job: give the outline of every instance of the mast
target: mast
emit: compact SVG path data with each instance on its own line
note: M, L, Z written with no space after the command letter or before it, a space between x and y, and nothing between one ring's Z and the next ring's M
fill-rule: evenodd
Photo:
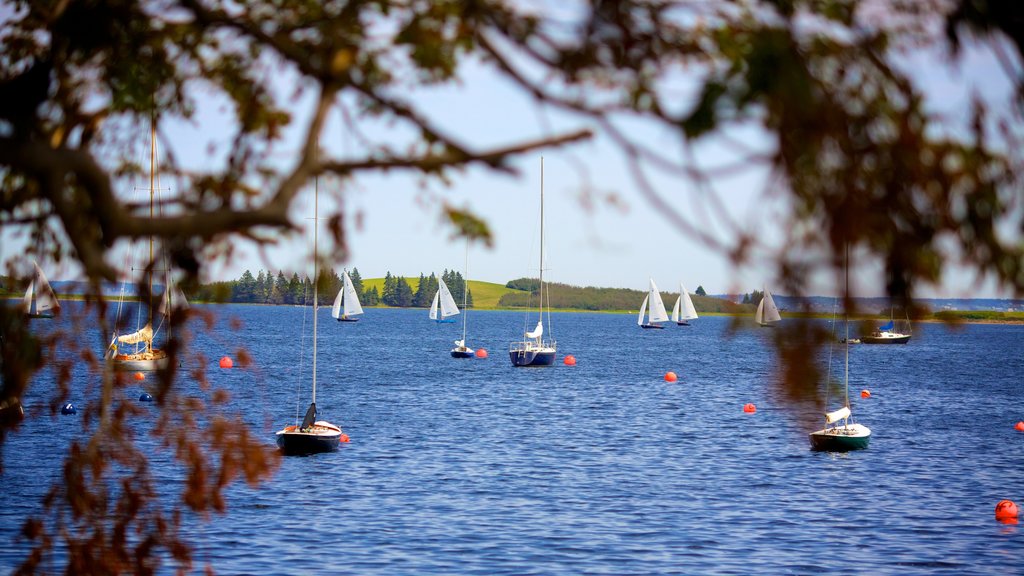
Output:
M463 331L462 346L465 347L466 333L468 310L468 258L469 240L467 237L465 252L465 262L464 291L463 314Z
M315 404L316 396L317 354L317 321L318 299L318 263L317 259L318 225L318 176L315 177L314 212L314 271L313 326L313 349L312 372L312 403Z
M156 144L155 114L151 116L151 139L150 172L150 221L154 219L155 174ZM149 242L149 262L151 270L154 262L153 258L154 254L154 240L152 235L150 235ZM150 309L152 309L153 278L152 271L149 272L149 289Z
M543 320L543 312L544 290L543 278L544 240L544 160L542 155L541 160L541 178L540 211L540 256L539 261L540 265L539 276L539 320Z
M849 312L848 307L851 300L849 290L849 247L847 242L845 249L845 283L844 296L845 336L844 334L845 348L844 371L844 384L845 406L850 408L848 386L849 342Z

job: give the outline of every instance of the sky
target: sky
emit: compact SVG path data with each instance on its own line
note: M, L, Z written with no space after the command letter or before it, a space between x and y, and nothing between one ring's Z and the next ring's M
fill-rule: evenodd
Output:
M545 279L576 285L645 289L651 277L663 291L677 291L681 282L692 292L700 285L710 294L743 293L773 285L770 262L754 262L738 270L724 257L683 233L640 192L621 151L604 136L563 148L526 154L514 160L517 177L473 167L454 175L447 185L424 182L414 174L364 175L342 187L326 179L321 180L320 215L326 215L339 200L346 209L351 259L334 267L358 268L363 278L397 275L415 277L454 268L463 271L466 247L441 220L441 203L467 209L486 220L494 235L492 248L474 244L469 251L469 279L503 283L515 278L538 274L541 159L543 155L545 204ZM464 69L458 83L417 91L412 101L442 126L480 150L589 127L586 121L539 107L503 78L472 64ZM916 55L905 63L937 112L961 114L974 90L996 99L1011 93L1009 84L988 48L970 47L961 66L943 66L935 55ZM161 143L170 146L176 159L185 169L208 169L222 159L231 131L224 114L224 103L209 94L196 91L198 113L193 120L169 119L160 124ZM236 279L246 270L270 269L312 275L311 248L312 186L293 206L294 218L308 226L306 233L279 238L279 245L261 252L240 239L231 262L219 262L210 267L205 281ZM732 219L743 229L754 231L769 245L778 240L777 218L762 218L785 210L784 199L762 200L764 170L754 167L738 177L714 182L715 190ZM655 189L677 210L714 235L725 239L728 233L721 220L701 212L691 182L663 174L651 174ZM964 270L950 270L940 286L925 287L919 297L998 297L1009 296ZM345 132L337 118L330 121L320 143L332 154L359 154L358 138ZM866 265L851 274L857 296L882 296L880 267ZM736 152L713 138L699 148L699 156L710 164L734 161ZM679 148L674 136L639 124L634 132L665 151ZM363 125L367 135L402 139L401 129L371 122ZM5 232L2 245L4 261L21 254L25 246ZM309 116L313 104L308 94L288 104L299 119ZM292 131L278 150L283 163L297 147L298 134ZM814 279L812 294L835 294L829 277ZM751 147L770 147L762 134L752 131L740 135ZM51 279L73 279L77 271L68 265L47 273ZM286 75L278 81L282 97L294 91Z

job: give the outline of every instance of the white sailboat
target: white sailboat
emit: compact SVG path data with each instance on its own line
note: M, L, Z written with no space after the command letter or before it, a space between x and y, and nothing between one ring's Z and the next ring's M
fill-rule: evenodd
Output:
M649 279L649 291L643 301L637 320L637 324L645 329L662 329L665 328L658 323L670 320L659 291L653 279ZM646 313L648 317L646 324L643 320ZM648 313L648 305L650 308Z
M316 419L317 365L317 342L318 282L313 280L313 302L312 377L312 400L300 424L287 426L276 433L278 447L284 455L306 455L337 450L342 442L347 440L340 427L329 422ZM314 205L314 279L318 278L316 251L317 246L318 184L315 184ZM347 280L342 289L342 293L351 287L351 281L346 271L343 279ZM338 300L341 296L340 292L333 308L338 309L340 304Z
M469 291L468 284L468 256L469 244L467 239L466 250L466 258L463 292L464 299L463 300L463 322L462 339L454 342L455 346L450 353L453 358L471 358L474 354L474 350L466 346L467 321L468 315L468 295Z
M356 322L360 320L354 316L363 314L363 310L359 301L358 296L347 270L343 270L343 284L342 288L338 293L333 303L332 310L332 317L341 322Z
M906 332L896 328L892 308L891 313L890 321L874 330L870 335L862 336L860 340L866 344L904 344L908 343L911 337L909 317L907 320L907 328Z
M825 451L842 452L866 448L869 443L871 432L869 428L853 421L849 398L848 384L849 374L849 322L848 315L844 313L845 334L844 341L844 405L837 410L825 413L825 426L822 430L814 431L809 434L812 449L818 451ZM846 289L848 294L849 287L847 263L846 277ZM831 347L828 379L830 383L831 363ZM835 342L834 336L830 341ZM833 329L836 324L833 320ZM828 402L826 395L826 407Z
M60 312L60 304L45 275L37 263L33 260L33 276L23 298L23 310L28 318L41 318L50 319Z
M438 323L453 323L454 320L450 318L461 313L448 287L442 278L438 278L438 289L435 293L428 317Z
M116 329L106 355L109 365L116 371L154 371L166 368L169 362L166 352L153 347L154 338L164 320L170 318L172 310L184 304L187 308L187 303L179 291L175 294L176 289L168 280L165 284L165 290L160 304L157 308L161 322L154 331L152 316L148 319L144 326L129 334L118 335ZM156 128L155 121L151 123L150 176L150 218L154 217L156 191L157 187L156 148ZM152 304L153 286L153 278L151 270L147 275L150 298L150 302L144 308L150 311L155 310ZM154 241L151 235L149 242L149 262L154 263ZM121 299L118 308L119 312L124 302L126 291L126 284L122 286ZM121 345L134 347L126 351L122 351ZM140 306L140 325L142 311ZM168 321L168 332L171 327Z
M772 296L772 295L765 284L763 297L757 308L755 315L755 320L761 327L770 327L776 322L781 321L781 316Z
M540 215L540 257L538 296L538 321L534 330L525 332L522 340L510 344L509 352L512 364L516 367L527 367L550 366L554 364L557 351L557 342L553 339L544 339L543 317L544 313L545 289L543 277L544 267L544 198L543 175L543 157L541 160ZM548 314L550 324L550 312Z
M677 299L673 307L671 320L680 326L689 326L689 320L697 319L698 315L696 311L691 298L684 285L680 283L680 295Z

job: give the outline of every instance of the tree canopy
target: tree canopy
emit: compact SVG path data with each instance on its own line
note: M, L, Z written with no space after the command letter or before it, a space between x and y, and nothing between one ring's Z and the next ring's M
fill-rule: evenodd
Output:
M158 258L194 287L203 268L230 257L238 237L269 244L280 233L300 228L292 209L298 193L318 175L331 175L346 184L367 175L402 169L444 184L470 165L508 174L517 155L598 135L612 142L628 161L638 190L679 230L742 265L756 257L775 261L782 291L803 295L809 270L824 266L841 275L845 249L884 268L889 296L909 302L921 285L938 283L944 270L960 261L1018 294L1024 292L1024 253L1019 171L1024 6L1012 1L954 0L948 3L838 0L750 0L743 2L594 1L563 10L494 0L413 2L369 1L72 0L61 2L5 1L0 11L0 224L29 238L40 257L74 260L94 285L120 277L114 249L151 234L159 240ZM100 418L89 423L89 436L68 455L69 470L95 470L49 503L66 506L85 529L66 532L58 522L29 521L24 533L40 546L23 568L31 572L43 559L53 538L72 540L70 567L109 573L153 569L132 559L162 547L187 568L192 560L158 507L138 507L146 492L107 493L105 460L123 462L135 453L121 425L130 414L116 377L105 375ZM479 147L418 106L414 88L456 82L467 63L486 67L535 100L538 107L567 115L569 128L490 147ZM116 194L118 178L141 171L128 154L150 131L194 114L201 97L222 100L233 118L231 145L221 164L204 172L186 171L171 159L167 171L180 191L156 215ZM184 487L183 505L196 512L222 510L221 489L238 476L255 483L273 470L275 459L244 428L214 418L202 426L170 426L182 465L199 481ZM932 113L902 60L915 51L940 50L951 68L967 44L992 47L1018 91L1008 107L976 96L964 123ZM783 246L768 247L730 215L714 180L752 167L769 173L762 195L785 199ZM44 348L15 311L1 308L2 406L16 405L42 363ZM165 418L189 417L195 406L224 403L223 395L183 399L175 391L176 368L162 374L158 399ZM363 144L358 153L334 157L317 149L328 115L336 113ZM806 398L806 349L812 337L785 343L790 398ZM490 242L488 224L469 210L441 205L450 227L468 238ZM328 269L349 255L340 207L326 219L330 246L320 253ZM650 184L652 172L673 174L701 207L692 218L675 209L682 200ZM64 349L76 362L54 360L63 387L83 363L102 373L96 351ZM383 120L414 133L412 144L378 140L363 126ZM720 166L702 166L698 147L711 139L731 149L735 162ZM679 145L677 149L646 140L631 129L636 121L651 123ZM286 130L301 133L301 145L287 163L274 162ZM105 335L112 333L99 296L89 308ZM199 434L220 432L224 442L199 450ZM743 135L752 130L766 136L767 147L751 149ZM410 299L400 282L379 297ZM702 225L710 218L727 234L714 236ZM281 75L296 80L288 91L273 84ZM297 111L294 103L312 94L310 109ZM133 544L113 536L137 529ZM173 357L186 342L176 339L167 347ZM142 465L127 472L146 478ZM0 440L12 424L2 419Z

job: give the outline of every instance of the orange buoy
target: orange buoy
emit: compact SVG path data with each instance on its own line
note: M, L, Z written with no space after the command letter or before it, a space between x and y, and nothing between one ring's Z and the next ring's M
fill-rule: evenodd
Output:
M146 378L145 377L144 373L140 372L136 372L134 375L134 379L137 381L142 381Z
M340 443L346 443L350 442L350 439L348 435L344 433L342 433L339 438Z
M1018 507L1013 501L1004 499L998 502L995 508L995 519L1002 521L1016 521L1018 516Z
M480 348L475 351L475 356L478 358L487 358L488 356L486 349Z
M756 406L752 403L748 403L743 406L743 411L746 413L755 413L756 411Z
M568 366L575 366L576 364L576 360L574 356L572 355L567 355L564 359L564 364Z
M1015 425L1015 429L1018 431L1024 432L1024 421L1020 421Z
M869 390L865 389L863 390L862 390L860 394L862 398L870 398L871 394Z
M233 362L231 358L227 356L225 356L220 359L219 364L220 368L225 369L229 369L233 367Z
M675 372L669 371L664 376L664 380L667 382L676 382L677 380L677 376Z

